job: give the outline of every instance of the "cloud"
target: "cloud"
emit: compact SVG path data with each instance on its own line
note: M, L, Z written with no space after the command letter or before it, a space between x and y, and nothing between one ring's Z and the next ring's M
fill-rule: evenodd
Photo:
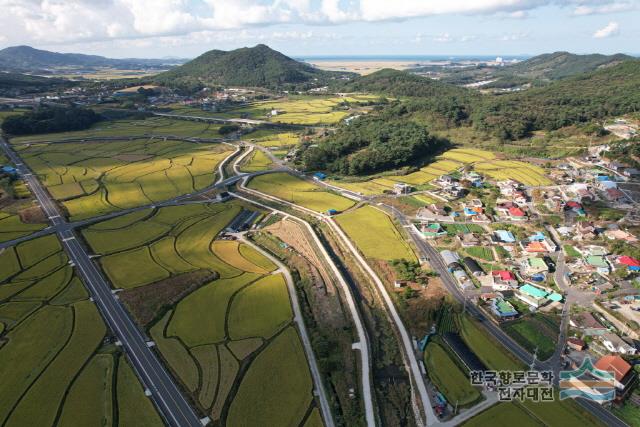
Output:
M580 4L575 7L573 11L573 15L578 16L617 13L638 9L639 6L637 1L627 1L621 2L616 1L612 2L600 2L593 4Z
M611 21L604 27L598 30L593 34L593 38L606 38L618 35L619 33L619 23Z
M206 31L242 30L281 24L300 24L323 25L363 22L394 21L451 14L494 16L508 18L526 18L532 10L546 6L568 8L576 15L610 13L638 8L639 0L398 0L391 2L387 0L0 0L0 34L12 43L61 44L115 40L128 40L153 37L176 37Z

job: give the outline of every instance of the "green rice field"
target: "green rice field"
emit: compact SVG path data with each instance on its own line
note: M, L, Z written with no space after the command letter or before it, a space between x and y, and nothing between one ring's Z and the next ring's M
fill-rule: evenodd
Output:
M152 204L206 188L215 182L217 165L230 154L231 147L220 144L196 144L182 141L158 139L133 139L135 140L42 144L31 144L19 153L56 200L60 200L72 220L82 219L123 209Z
M125 425L124 421L142 419L134 425L159 426L163 424L152 403L144 394L142 387L125 358L115 346L106 346L102 343L107 330L94 304L90 300L82 283L75 273L55 236L47 236L22 243L0 252L0 376L2 383L0 390L0 424L8 426L44 425L74 426L79 425L112 425L115 416Z
M0 211L0 242L4 242L28 235L40 230L44 229L47 225L43 223L23 223L18 215Z
M249 181L248 187L276 197L289 202L297 204L317 212L325 212L330 209L334 209L340 212L349 209L355 204L353 200L344 197L327 191L320 187L286 173L273 173L255 177Z
M124 120L102 121L95 124L90 128L86 130L33 135L12 138L11 143L17 145L27 143L48 141L60 141L68 139L123 137L127 138L133 135L141 136L172 137L188 138L193 137L208 139L221 137L218 131L222 125L160 117L153 117L140 120L134 120L128 119Z
M250 245L236 240L216 240L217 235L242 209L235 201L222 204L196 204L163 208L133 213L90 226L84 230L84 236L91 248L101 255L101 265L114 287L124 288L123 296L132 291L143 292L150 297L158 292L166 292L165 284L190 272L206 270L210 272L208 280L179 299L163 306L148 327L157 349L167 365L189 393L199 410L220 425L299 425L309 411L316 408L312 393L312 382L305 355L292 319L293 315L284 277L273 263Z
M365 206L337 216L336 221L363 254L368 258L385 260L402 259L417 261L416 255L400 233L391 219L387 214L371 206Z

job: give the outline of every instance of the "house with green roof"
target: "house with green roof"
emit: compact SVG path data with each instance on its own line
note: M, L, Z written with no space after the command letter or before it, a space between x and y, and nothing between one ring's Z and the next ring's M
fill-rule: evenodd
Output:
M529 284L525 284L515 291L514 296L534 308L538 308L546 303L548 298L549 292L539 287Z
M446 236L447 234L446 230L438 223L431 223L429 224L422 224L420 229L422 236L428 239L431 239L439 237Z
M604 256L598 255L593 255L585 257L585 261L586 265L594 269L601 274L609 274L610 270L610 266Z
M549 268L543 258L537 257L528 257L523 263L525 270L525 274L531 275L539 273L548 272Z

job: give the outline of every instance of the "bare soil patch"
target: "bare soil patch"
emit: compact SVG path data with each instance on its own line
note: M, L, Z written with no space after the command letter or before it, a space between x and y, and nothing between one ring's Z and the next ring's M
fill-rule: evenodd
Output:
M147 285L125 290L119 293L119 297L139 325L144 327L148 325L165 311L164 308L168 308L174 305L180 300L201 286L217 278L217 273L211 274L211 272L206 270L198 270L198 271L181 274Z

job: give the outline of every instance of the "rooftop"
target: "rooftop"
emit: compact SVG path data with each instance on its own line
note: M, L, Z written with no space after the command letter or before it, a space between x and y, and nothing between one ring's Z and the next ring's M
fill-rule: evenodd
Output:
M519 291L528 295L532 296L536 298L545 298L548 294L547 292L541 289L536 287L529 284L526 284L519 288Z
M594 366L598 369L605 371L613 372L614 375L617 381L622 381L631 369L631 365L619 356L615 355L608 355L604 356L597 361Z

